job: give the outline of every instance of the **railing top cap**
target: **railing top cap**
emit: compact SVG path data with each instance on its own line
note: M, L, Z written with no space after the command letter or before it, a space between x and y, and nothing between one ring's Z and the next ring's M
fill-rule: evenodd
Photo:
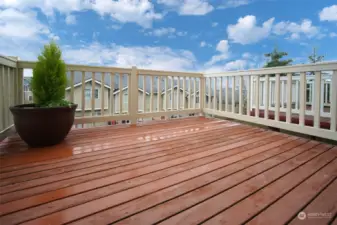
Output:
M313 71L332 70L337 70L337 61L331 61L327 62L323 62L312 64L301 64L288 66L276 67L267 68L253 69L247 70L229 71L219 72L209 73L205 73L203 74L207 76L216 75L250 75L267 74L284 73L305 72Z

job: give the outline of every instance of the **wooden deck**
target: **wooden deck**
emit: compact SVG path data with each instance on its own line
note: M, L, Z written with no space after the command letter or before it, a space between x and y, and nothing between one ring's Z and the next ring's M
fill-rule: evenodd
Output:
M23 223L28 224L110 224L188 224L274 224L337 224L337 147L289 135L228 121L199 118L189 118L156 123L135 127L125 125L97 128L72 130L65 142L57 146L43 149L30 149L17 137L12 137L0 144L1 157L0 188L0 224L6 225ZM305 219L300 220L297 214L303 210Z

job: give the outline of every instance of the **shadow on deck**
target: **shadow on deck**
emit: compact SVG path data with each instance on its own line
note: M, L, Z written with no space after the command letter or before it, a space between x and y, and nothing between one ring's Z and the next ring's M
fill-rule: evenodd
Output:
M336 225L337 199L337 147L315 141L224 120L215 120L199 118L191 118L158 122L136 127L125 125L97 128L72 130L64 143L56 146L42 149L30 149L17 137L12 137L0 144L0 224L61 224L65 223L84 224L151 224L155 223L168 224L267 224L326 224L330 222Z

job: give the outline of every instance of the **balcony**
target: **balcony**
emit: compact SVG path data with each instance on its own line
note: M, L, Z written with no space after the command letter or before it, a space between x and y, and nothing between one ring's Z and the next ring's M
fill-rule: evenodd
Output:
M337 152L336 140L337 96L337 68L336 62L265 69L209 74L146 70L135 68L121 68L68 65L69 86L66 90L67 98L79 105L74 127L64 142L53 147L29 149L15 133L8 106L24 102L24 83L23 70L34 67L34 62L27 62L5 57L0 57L0 99L0 126L2 141L0 145L0 224L61 224L65 223L82 224L201 224L323 224L336 224Z

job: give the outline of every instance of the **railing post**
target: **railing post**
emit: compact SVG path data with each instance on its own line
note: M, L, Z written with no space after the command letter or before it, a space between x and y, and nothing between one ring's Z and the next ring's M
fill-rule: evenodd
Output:
M23 104L24 102L24 98L23 85L23 81L24 73L22 68L18 68L17 71L18 80L16 81L18 81L17 86L18 84L18 100L17 104Z
M334 70L332 76L331 86L332 88L330 89L331 93L331 100L330 98L331 106L331 111L330 109L331 117L331 123L330 128L332 132L337 131L336 123L337 123L337 88L337 70Z
M201 77L200 78L200 82L199 99L200 107L201 111L200 116L204 116L205 115L204 110L204 106L206 101L205 88L205 77L203 76ZM196 95L196 93L193 94Z
M130 121L132 125L136 125L137 123L138 105L138 76L137 67L133 66L132 68L131 75L131 86L130 91L131 99L129 107L130 117ZM145 89L143 95L145 98L146 91L145 93ZM145 104L144 106L144 112L145 110Z

